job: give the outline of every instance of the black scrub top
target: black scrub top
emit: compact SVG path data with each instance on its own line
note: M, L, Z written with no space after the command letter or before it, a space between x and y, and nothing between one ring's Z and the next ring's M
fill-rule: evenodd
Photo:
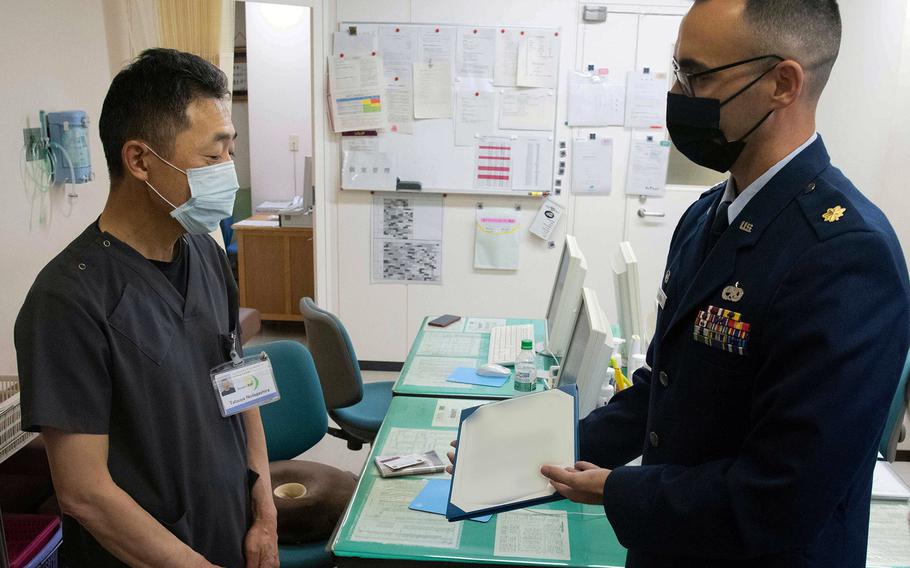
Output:
M245 430L240 416L221 418L209 370L229 359L231 317L228 310L236 310L236 285L223 252L209 236L187 235L184 253L189 266L186 297L179 293L164 274L138 252L92 225L42 270L31 289L16 321L15 338L21 386L22 429L37 432L44 426L74 433L109 435L109 469L114 481L165 527L215 565L231 567L244 565L242 544L250 523L250 488L257 475L247 467ZM73 519L64 517L63 559L69 567L123 566Z

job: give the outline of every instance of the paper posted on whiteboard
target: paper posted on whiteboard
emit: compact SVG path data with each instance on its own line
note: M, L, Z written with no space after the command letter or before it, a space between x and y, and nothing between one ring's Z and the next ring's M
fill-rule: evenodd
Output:
M335 132L344 132L358 130L374 130L388 127L388 118L385 99L385 82L381 57L372 55L364 55L355 57L330 56L329 63L330 98L333 128Z
M662 197L666 192L666 181L668 168L670 148L670 142L666 140L660 140L650 135L642 139L633 139L630 156L628 179L626 191L626 195L640 195L654 197Z
M516 81L517 86L532 87L556 88L558 82L559 36L557 31L528 30L519 40Z
M373 198L372 221L372 283L440 284L442 280L442 249L443 199L441 195L421 196L377 195Z
M630 128L664 128L666 121L667 87L666 75L650 73L630 71L627 76L627 94L625 127Z
M520 221L517 210L506 208L485 208L477 210L475 232L475 250L474 269L517 270L519 266L520 238Z
M380 141L378 136L347 136L342 138L342 189L396 190L395 155L388 153L380 152Z
M551 89L506 89L502 91L499 121L499 128L505 130L529 130L552 131L554 127L555 113L555 92Z

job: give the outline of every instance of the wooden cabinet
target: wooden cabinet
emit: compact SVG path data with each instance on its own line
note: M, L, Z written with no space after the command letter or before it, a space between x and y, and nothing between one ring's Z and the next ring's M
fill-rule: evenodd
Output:
M314 297L314 287L313 228L249 226L235 223L234 228L238 246L238 265L241 306L260 310L262 320L287 321L304 321L299 311L299 300L305 296Z

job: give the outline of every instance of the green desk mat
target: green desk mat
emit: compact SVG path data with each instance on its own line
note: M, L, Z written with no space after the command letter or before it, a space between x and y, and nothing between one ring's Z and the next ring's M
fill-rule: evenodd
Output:
M393 387L393 394L398 395L492 399L504 399L527 393L514 390L514 375L501 387L496 388L445 382L448 374L444 372L438 375L439 384L431 385L408 384L409 374L414 372L415 362L418 358L439 361L448 358L461 360L458 366L476 367L487 362L490 337L489 332L474 332L462 331L472 320L501 319L508 325L533 324L535 329L535 344L546 342L546 321L541 319L497 318L481 318L467 317L447 328L428 327L427 323L432 317L428 316L423 321L397 381ZM479 350L475 352L460 353L456 352L442 356L420 355L421 347L428 335L438 338L445 338L447 334L476 336L473 340L479 340ZM547 369L556 363L555 359L538 354L537 363L539 369ZM535 389L540 392L545 387L539 380Z
M368 542L353 539L360 518L371 492L375 487L379 493L403 491L405 487L415 494L425 483L419 477L380 478L373 460L382 451L393 428L431 430L441 433L440 441L456 437L456 428L432 428L438 402L453 403L452 399L400 396L394 398L363 471L354 496L345 513L332 541L332 548L340 566L362 563L367 559L391 561L396 565L401 561L490 563L520 565L620 567L625 563L626 551L619 543L604 514L602 507L578 504L565 500L538 506L518 512L496 515L487 523L468 521L453 524L461 524L460 540L455 548L439 548L420 544ZM569 557L560 559L520 556L495 556L494 551L497 523L502 515L515 515L506 523L514 528L519 519L524 524L529 515L540 516L560 515L565 511L568 530ZM442 516L410 511L406 520L411 524L447 523ZM445 473L427 477L448 477ZM453 401L463 406L467 401Z

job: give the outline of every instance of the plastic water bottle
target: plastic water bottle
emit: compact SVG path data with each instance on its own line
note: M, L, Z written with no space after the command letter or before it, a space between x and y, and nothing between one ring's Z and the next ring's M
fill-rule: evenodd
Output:
M614 369L608 367L600 392L596 407L599 408L607 405L610 401L615 393L614 379L615 375Z
M529 392L535 390L536 376L536 358L533 349L533 344L531 340L522 340L521 346L521 350L515 362L515 369L514 386L515 390L523 392Z

